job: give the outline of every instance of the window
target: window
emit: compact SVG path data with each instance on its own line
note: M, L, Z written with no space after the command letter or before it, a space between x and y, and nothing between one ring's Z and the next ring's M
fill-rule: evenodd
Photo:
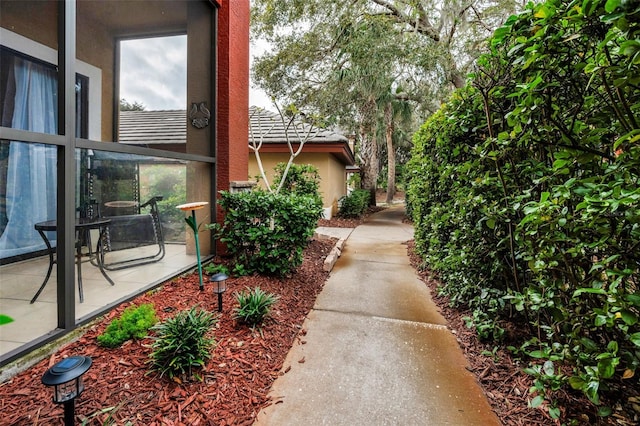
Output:
M0 205L0 261L7 262L44 249L44 244L31 224L55 218L56 170L56 148L51 146L10 141L0 141L0 199L4 201ZM2 126L24 130L52 134L58 134L57 69L54 65L5 47L0 47L0 115ZM77 119L76 136L86 138L88 130L88 77L76 75ZM44 197L52 202L42 202Z
M119 65L119 94L120 108L118 120L118 142L128 144L186 153L187 135L187 114L186 107L187 77L187 35L152 37L120 40L119 45L120 58Z

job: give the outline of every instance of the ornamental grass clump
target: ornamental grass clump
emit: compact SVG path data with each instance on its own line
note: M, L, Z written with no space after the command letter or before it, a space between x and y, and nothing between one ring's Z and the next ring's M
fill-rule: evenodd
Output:
M152 304L144 304L139 306L131 306L125 309L119 318L114 319L107 327L103 333L97 337L98 344L105 347L112 348L116 348L129 339L141 339L147 336L148 331L150 327L157 323L157 319L154 308Z
M194 307L188 310L179 312L175 316L155 325L152 329L156 334L152 346L152 352L150 356L151 370L160 373L161 378L166 374L171 379L178 376L185 375L192 376L192 369L204 367L206 361L211 358L211 349L215 342L214 337L206 337L208 333L216 323L217 319L213 313Z
M239 306L234 309L234 318L241 322L251 326L254 326L262 322L270 313L272 305L276 303L279 297L271 293L266 292L257 287L250 289L234 294Z

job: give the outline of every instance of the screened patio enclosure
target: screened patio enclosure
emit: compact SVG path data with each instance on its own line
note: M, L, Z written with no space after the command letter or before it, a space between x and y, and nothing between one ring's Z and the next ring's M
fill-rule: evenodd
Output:
M210 1L137 1L115 2L37 0L0 2L0 264L0 313L15 320L0 327L0 366L72 330L121 303L195 266L196 260L192 234L186 232L184 213L174 207L185 202L208 201L211 208L198 218L206 223L215 221L215 84L215 55L218 3ZM187 122L183 143L164 145L158 130L157 143L134 146L119 142L120 105L125 78L144 66L155 68L156 76L173 81L175 87L165 87L161 80L139 79L140 89L177 99L184 111L193 103L207 105L212 112L206 126L196 127ZM134 61L123 61L121 47L125 41L146 39L169 43L177 35L185 41L177 68L164 68L154 53L140 48ZM208 232L200 234L201 253L212 256L214 245Z

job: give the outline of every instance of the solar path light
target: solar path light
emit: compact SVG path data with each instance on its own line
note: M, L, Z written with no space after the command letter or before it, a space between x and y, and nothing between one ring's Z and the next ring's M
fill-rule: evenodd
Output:
M47 386L53 387L53 402L57 404L64 404L64 426L74 426L75 399L84 391L84 383L82 377L91 366L92 362L91 358L84 356L72 356L63 359L54 365L46 371L42 378L42 383Z
M228 277L225 273L216 273L210 277L210 280L213 284L213 293L218 295L218 312L222 312L222 295L227 289L226 281Z

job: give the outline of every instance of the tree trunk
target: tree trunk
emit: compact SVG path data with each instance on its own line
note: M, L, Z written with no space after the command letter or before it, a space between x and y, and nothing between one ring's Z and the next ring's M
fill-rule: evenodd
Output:
M464 87L466 83L466 79L464 75L460 72L454 58L449 51L446 57L446 65L447 63L449 81L453 84L454 88L458 89Z
M465 78L463 77L459 71L455 70L453 70L450 74L450 78L452 83L455 87L456 88L461 88L465 86L466 82Z
M392 103L390 102L386 104L384 113L385 121L385 131L387 154L388 163L387 166L388 171L387 178L386 204L391 204L393 200L393 196L395 195L395 150L393 144L393 134L394 130L393 115Z
M376 131L375 132L376 105L374 97L370 97L361 108L360 141L361 139L362 177L362 189L370 191L370 196L369 205L375 205L376 201L376 192L379 169L379 165L377 141L375 137Z
M369 201L369 205L375 205L375 192L376 192L379 164L376 141L371 132L362 132L366 129L361 128L361 132L360 136L361 140L361 146L363 162L362 167L362 189L370 191L371 197Z

